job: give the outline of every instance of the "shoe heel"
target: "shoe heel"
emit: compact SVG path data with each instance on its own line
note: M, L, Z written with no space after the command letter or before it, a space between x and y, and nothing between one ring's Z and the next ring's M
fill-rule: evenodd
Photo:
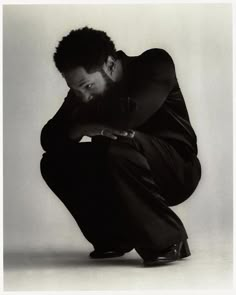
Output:
M182 242L180 249L180 258L184 258L190 256L191 254L187 240L186 240Z

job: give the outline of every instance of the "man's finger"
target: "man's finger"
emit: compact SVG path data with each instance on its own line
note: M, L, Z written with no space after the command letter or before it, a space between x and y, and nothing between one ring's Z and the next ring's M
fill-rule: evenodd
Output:
M128 130L128 136L132 138L135 136L135 131L133 130Z
M105 134L107 135L103 135L114 140L118 139L117 138L117 136L110 134Z
M128 132L127 131L123 131L114 129L110 131L113 132L111 133L121 136L127 136L128 134Z
M112 139L115 140L117 139L117 135L116 137L115 135L111 133L111 131L107 129L102 129L104 130L102 135Z

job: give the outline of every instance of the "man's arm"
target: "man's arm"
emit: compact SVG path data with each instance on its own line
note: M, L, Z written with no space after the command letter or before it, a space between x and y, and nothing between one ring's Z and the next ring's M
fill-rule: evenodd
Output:
M68 129L70 125L71 115L76 106L76 102L72 100L71 95L71 91L69 91L67 97L65 98L63 103L53 118L48 121L42 129L40 139L42 148L46 151L58 151L63 150L66 146L70 145L74 145L74 142L69 138L68 133ZM77 142L81 140L82 136L77 138Z
M117 87L112 93L108 92L106 96L96 100L93 100L80 109L77 116L88 120L93 116L98 121L111 123L114 127L118 128L131 129L136 128L141 125L153 115L162 105L176 83L175 69L174 64L170 56L166 51L159 49L152 49L143 53L134 64L129 74L128 85L125 93Z
M43 128L41 132L41 145L45 151L50 152L58 152L62 151L66 148L70 147L70 149L76 149L76 144L81 140L83 136L87 136L91 137L95 136L102 135L109 138L114 140L120 137L134 137L134 132L130 130L123 130L117 129L105 124L101 124L94 122L97 121L93 117L89 120L87 120L86 115L82 111L80 120L81 119L82 123L77 119L78 111L81 107L81 104L79 104L77 99L72 93L72 91L69 91L67 96L64 101L64 102L53 118L49 120Z
M131 128L139 127L160 109L163 104L176 83L176 77L174 64L170 56L166 51L158 49L154 49L145 52L133 70L133 74L129 90L129 99L136 105L126 118L126 124Z

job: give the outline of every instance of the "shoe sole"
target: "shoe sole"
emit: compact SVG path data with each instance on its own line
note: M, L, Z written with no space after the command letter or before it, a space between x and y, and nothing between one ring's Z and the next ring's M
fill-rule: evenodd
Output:
M157 260L143 261L143 265L147 267L150 266L158 266L165 265L165 264L177 261L181 259L183 259L190 256L191 254L187 241L183 241L182 243L181 241L179 248L177 256L175 259L171 259Z
M147 261L144 261L143 264L145 267L160 266L170 263L177 261L179 259L170 259L172 260L154 261L149 261L151 262Z

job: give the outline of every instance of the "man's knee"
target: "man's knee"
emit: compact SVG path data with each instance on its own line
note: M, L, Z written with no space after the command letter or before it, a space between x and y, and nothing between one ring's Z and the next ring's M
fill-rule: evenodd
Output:
M42 158L40 162L40 171L43 178L47 183L53 181L53 182L58 178L65 172L62 171L68 171L68 170L65 166L64 162L67 162L63 160L62 157L58 157L54 155L52 155L48 153L44 153Z
M53 167L52 162L50 159L50 158L47 153L44 153L42 158L40 162L40 171L42 176L45 181L47 181L52 167Z

